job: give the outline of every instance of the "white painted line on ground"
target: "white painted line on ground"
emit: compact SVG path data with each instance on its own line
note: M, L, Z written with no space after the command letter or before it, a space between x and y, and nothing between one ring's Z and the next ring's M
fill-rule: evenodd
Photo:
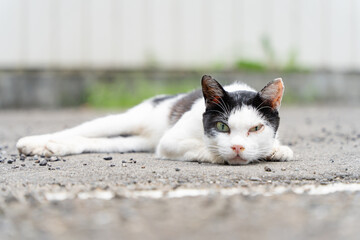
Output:
M186 189L164 190L138 190L132 191L128 190L124 190L117 196L127 198L149 198L153 199L168 198L196 197L216 195L225 196L241 195L248 196L257 196L255 195L271 196L289 193L315 195L324 195L339 192L356 192L360 191L360 184L356 183L351 184L339 183L324 185L308 185L291 187L293 186L283 186L271 187L264 185L265 186L242 187L236 188L212 189ZM111 191L99 190L87 192L81 192L75 195L65 192L49 192L44 195L47 201L62 201L68 199L72 199L76 198L81 199L91 199L112 200L117 194Z

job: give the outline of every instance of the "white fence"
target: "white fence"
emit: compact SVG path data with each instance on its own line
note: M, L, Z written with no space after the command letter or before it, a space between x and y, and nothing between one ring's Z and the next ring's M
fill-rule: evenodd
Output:
M192 68L217 65L230 66L239 60L268 61L272 59L279 64L286 64L291 58L295 58L299 65L314 68L328 68L340 70L360 70L360 1L356 0L140 0L0 0L0 68L138 68L156 65L165 68ZM264 52L261 42L264 38L268 39L271 46Z

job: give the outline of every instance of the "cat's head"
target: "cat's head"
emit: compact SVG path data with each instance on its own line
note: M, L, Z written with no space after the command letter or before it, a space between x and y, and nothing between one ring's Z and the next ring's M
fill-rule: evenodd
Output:
M232 165L245 164L268 157L271 154L280 120L278 112L283 94L284 88L283 81L279 78L274 80L267 84L260 92L248 91L225 91L223 87L214 79L210 76L206 75L202 77L202 89L205 101L206 109L203 115L203 123L206 143L208 148L218 160L218 162L228 163Z

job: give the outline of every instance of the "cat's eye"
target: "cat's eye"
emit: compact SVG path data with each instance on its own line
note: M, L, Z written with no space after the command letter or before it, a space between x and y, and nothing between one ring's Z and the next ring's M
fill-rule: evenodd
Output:
M216 125L216 126L218 130L218 131L223 132L229 132L230 130L230 129L225 123L221 122L217 122Z
M264 125L262 124L258 124L258 125L253 127L249 129L249 133L253 132L257 132L263 129Z

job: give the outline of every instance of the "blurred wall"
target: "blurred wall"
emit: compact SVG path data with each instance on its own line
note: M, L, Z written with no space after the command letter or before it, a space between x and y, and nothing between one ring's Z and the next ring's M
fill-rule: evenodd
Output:
M226 67L231 66L238 60L264 61L281 65L291 63L313 69L352 70L360 70L360 1L356 0L175 0L168 1L158 0L0 0L0 69L61 68L71 69L96 68L113 68L122 69L152 67L158 67L170 69L182 69L217 66Z

